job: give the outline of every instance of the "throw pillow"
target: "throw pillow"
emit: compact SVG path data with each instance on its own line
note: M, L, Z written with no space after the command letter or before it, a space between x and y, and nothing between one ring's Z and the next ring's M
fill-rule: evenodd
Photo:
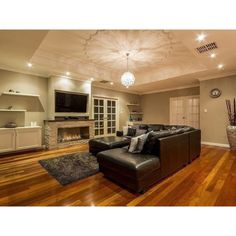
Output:
M144 147L144 145L146 141L149 134L148 133L146 134L140 135L138 138L138 142L136 148L136 153L141 153Z
M145 143L149 134L147 134L149 133L145 134L132 138L130 144L129 149L128 151L132 153L141 153L143 149Z
M132 128L129 127L128 129L127 136L129 136L134 137L136 133L136 129Z
M135 137L131 139L129 147L128 152L133 153L134 153L134 152L136 149L138 142L138 137Z

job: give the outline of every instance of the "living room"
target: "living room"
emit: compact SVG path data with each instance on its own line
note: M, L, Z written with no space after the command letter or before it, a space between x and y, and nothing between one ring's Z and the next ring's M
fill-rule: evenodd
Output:
M60 27L1 27L0 33L0 206L54 207L69 206L84 211L86 205L98 208L105 205L108 210L112 207L147 206L164 211L160 206L190 206L206 207L215 206L236 206L235 174L236 140L236 67L235 63L236 53L236 31L231 29L219 29L215 27L184 28L178 27L98 27Z
M197 47L212 41L211 37L223 47L208 51L198 57L210 61L212 75L207 71L208 75L200 79L189 79L189 74L184 74L179 78L169 79L154 82L144 81L142 92L136 78L135 84L127 88L119 81L108 81L96 76L97 71L83 80L73 71L74 67L67 71L59 64L56 68L61 71L58 75L44 76L39 76L42 64L38 65L36 55L43 51L42 47L52 38L65 38L60 42L65 47L69 37L83 35L87 34L90 41L84 43L92 45L87 48L86 56L101 39L105 41L109 38L126 38L126 45L134 40L133 35L138 42L145 37L154 37L160 41L160 37L173 37L176 33L181 35L181 31L100 31L56 31L1 31L2 51L2 64L6 65L6 60L9 60L9 69L0 69L2 94L0 98L1 110L1 120L2 134L2 156L7 155L8 159L24 151L50 150L69 147L72 145L88 143L89 140L112 136L117 136L118 132L133 127L147 124L186 125L201 130L201 144L229 148L226 129L228 122L225 100L234 98L235 82L234 71L231 70L230 61L223 61L228 65L219 70L217 58L211 58L211 54L224 54L223 42L218 40L228 38L232 40L236 35L235 31L182 31L184 35L192 35L194 43L193 51ZM18 38L28 39L27 45L33 44L32 37L37 39L41 34L46 35L39 47L35 48L36 54L24 64L25 52L16 54L15 48L22 48ZM80 135L75 139L72 135L64 140L58 140L59 136L68 135L69 131L77 127L88 127L84 134L85 138ZM61 102L78 98L80 102L75 109L73 104L67 106ZM125 70L126 57L119 52L119 60ZM15 125L18 137L17 142L11 137ZM10 70L11 58L20 68ZM174 58L177 49L173 49L170 58L166 59L166 64ZM211 93L217 89L223 94L214 98ZM10 58L5 56L3 52L10 53L15 56ZM203 41L198 41L198 36L206 35ZM108 104L114 102L113 107L109 108ZM146 51L154 51L151 46ZM63 66L68 69L70 63ZM185 58L181 58L182 62L186 63ZM47 66L54 65L47 61ZM132 53L128 59L131 63ZM222 116L215 117L216 112ZM187 77L187 83L186 79L181 80L183 76ZM182 81L181 86L175 86L180 84L178 80ZM107 64L113 62L106 59ZM53 42L54 49L56 54L55 43ZM55 60L54 64L62 62ZM176 67L181 65L176 62ZM18 40L12 40L13 36ZM13 202L9 204L21 204ZM100 48L103 53L104 48ZM140 75L136 71L136 76Z

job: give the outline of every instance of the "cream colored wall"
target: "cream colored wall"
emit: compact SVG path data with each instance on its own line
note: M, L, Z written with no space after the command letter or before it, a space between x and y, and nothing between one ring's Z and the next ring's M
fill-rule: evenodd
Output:
M66 78L67 77L52 77L48 79L48 115L49 119L54 119L55 116L90 116L91 118L91 83L89 80L88 82L84 81L80 81ZM67 91L71 92L88 94L89 95L88 102L88 112L86 113L55 113L55 90Z
M141 102L143 113L144 113L143 120L144 123L152 123L169 124L169 101L171 97L186 96L195 95L199 95L199 87L194 87L192 88L182 89L170 91L156 93L143 95L141 97Z
M111 90L101 88L92 86L92 96L97 96L113 98L118 98L119 102L119 129L122 130L122 127L126 125L128 120L129 120L129 110L127 106L127 103L140 103L140 96L138 95Z
M18 91L22 93L36 94L40 95L39 100L36 98L23 97L7 96L0 96L0 108L6 108L9 106L13 106L13 109L22 109L31 110L28 112L0 112L0 128L10 121L16 122L18 126L30 125L30 121L36 121L41 127L43 124L43 120L47 118L47 78L40 77L36 76L13 72L2 70L0 70L0 93L8 91L11 89Z
M232 77L221 78L204 81L201 81L200 86L200 95L201 93L200 100L200 125L202 132L202 142L206 142L225 144L229 144L228 143L226 132L226 126L228 125L227 112L225 101L227 99L233 99L236 95L236 76L230 76ZM214 88L218 88L222 91L222 95L218 98L212 99L209 95L210 90ZM207 112L204 112L204 109L207 109Z

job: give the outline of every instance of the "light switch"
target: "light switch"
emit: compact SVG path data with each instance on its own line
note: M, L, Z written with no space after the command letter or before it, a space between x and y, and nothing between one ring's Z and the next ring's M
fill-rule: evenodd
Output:
M204 109L204 112L207 113L207 109Z

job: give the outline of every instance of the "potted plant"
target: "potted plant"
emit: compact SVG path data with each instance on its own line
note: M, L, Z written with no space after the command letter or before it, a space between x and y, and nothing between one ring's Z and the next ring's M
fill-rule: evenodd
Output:
M231 106L231 102L230 100L226 100L226 105L228 113L229 124L226 129L227 130L227 134L230 147L231 150L236 150L236 102L234 97L233 102L233 107Z

